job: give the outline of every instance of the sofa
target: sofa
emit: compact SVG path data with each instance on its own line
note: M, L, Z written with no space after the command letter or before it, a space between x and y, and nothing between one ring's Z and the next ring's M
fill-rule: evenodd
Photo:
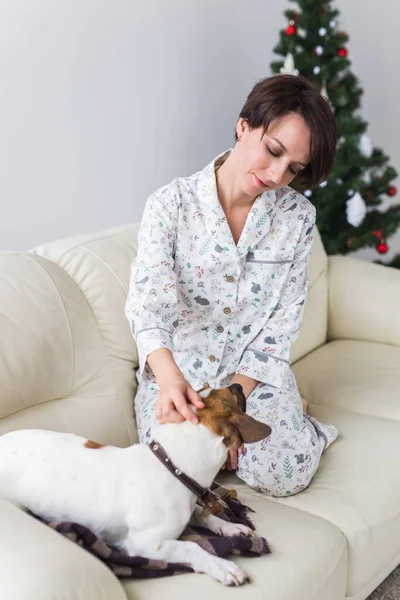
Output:
M237 489L240 499L256 511L253 517L259 534L267 537L272 553L259 558L232 557L251 575L251 583L237 589L227 588L207 576L193 573L150 580L119 580L103 563L69 540L4 500L0 500L0 599L8 600L127 600L186 599L307 600L364 600L400 562L400 271L347 257L327 256L317 232L310 265L310 285L301 334L292 349L291 362L302 394L310 402L310 414L339 428L339 437L323 455L320 467L309 487L298 495L286 498L273 498L248 488L231 472L220 472L221 485ZM0 253L0 434L18 428L41 428L73 432L101 443L125 446L137 442L133 408L136 386L137 352L124 311L131 264L137 249L138 223L91 235L74 237L39 246L27 253Z

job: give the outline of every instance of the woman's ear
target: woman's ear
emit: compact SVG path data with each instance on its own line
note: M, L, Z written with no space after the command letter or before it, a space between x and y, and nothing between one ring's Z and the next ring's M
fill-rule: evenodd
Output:
M238 141L241 141L241 139L243 135L248 128L248 124L246 120L242 117L240 117L237 123L236 130Z

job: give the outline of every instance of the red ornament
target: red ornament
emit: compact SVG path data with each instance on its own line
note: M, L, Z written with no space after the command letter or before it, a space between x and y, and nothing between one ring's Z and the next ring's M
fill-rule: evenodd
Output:
M289 25L286 30L286 34L289 36L295 35L297 31L297 27L296 29L295 25Z
M382 242L380 242L377 246L376 248L379 253L381 254L385 254L388 252L389 248L389 247L386 243Z
M392 196L396 195L397 191L397 188L394 186L392 186L388 189L387 194L388 196Z
M347 57L348 53L347 49L343 47L341 48L339 48L337 52L337 55L344 58Z

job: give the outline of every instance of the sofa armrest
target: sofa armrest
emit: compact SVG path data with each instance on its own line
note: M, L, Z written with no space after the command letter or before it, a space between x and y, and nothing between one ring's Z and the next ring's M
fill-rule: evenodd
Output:
M121 584L114 574L99 560L74 543L4 500L0 500L0 598L11 600L128 600Z
M329 303L328 326L328 340L345 339L368 341L400 346L400 270L352 258L332 255L329 259Z

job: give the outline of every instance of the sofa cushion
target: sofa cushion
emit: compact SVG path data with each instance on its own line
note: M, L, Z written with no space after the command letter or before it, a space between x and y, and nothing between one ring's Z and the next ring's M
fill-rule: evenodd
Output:
M0 346L0 433L19 428L34 427L70 431L96 439L104 443L129 444L128 417L124 415L124 405L118 400L115 371L110 368L110 362L90 307L80 289L64 270L52 262L40 256L16 253L0 255L0 287L2 291L0 306L0 329L3 342ZM132 392L130 387L129 418L132 411Z
M188 574L153 580L123 581L124 588L130 600L187 600L204 600L204 598L255 600L266 599L279 600L342 600L345 591L347 557L346 542L340 531L325 520L287 506L278 505L266 497L250 489L243 484L237 483L240 499L255 510L256 514L249 514L256 526L257 533L266 537L270 544L272 553L263 557L251 558L240 557L233 559L250 575L251 583L236 589L225 587L206 575Z
M382 418L394 419L400 422L400 347L371 342L346 340L337 340L324 345L301 360L292 367L302 393L310 403L322 406L331 406L349 411Z
M294 371L301 390L310 403L310 413L321 421L334 424L339 429L339 438L323 456L320 468L308 490L293 499L295 506L327 518L344 532L349 544L349 580L347 592L349 597L361 594L360 598L365 598L384 578L400 561L400 474L399 470L400 444L400 347L364 341L335 340L314 351L294 365Z

